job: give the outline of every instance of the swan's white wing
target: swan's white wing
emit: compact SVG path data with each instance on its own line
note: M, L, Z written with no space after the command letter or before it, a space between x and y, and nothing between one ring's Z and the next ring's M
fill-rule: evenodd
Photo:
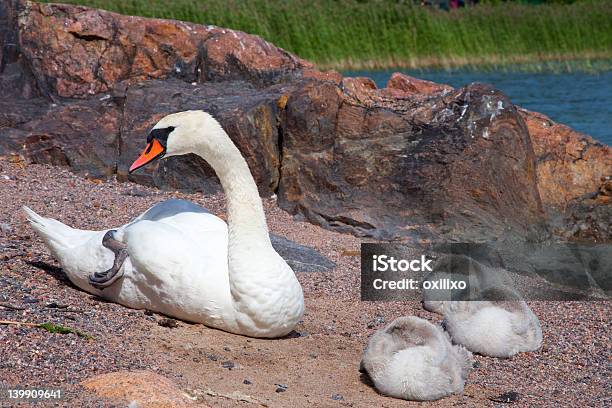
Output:
M156 253L155 258L165 259L159 254L164 254L169 265L173 258L181 257L183 265L189 261L204 266L203 273L215 273L227 274L227 224L204 208L185 200L171 199L155 205L121 229L120 236L125 236L125 241L128 245L128 251L131 258L140 252ZM140 266L152 266L145 263ZM160 268L167 266L162 264Z
M123 232L123 240L128 246L129 259L132 267L131 273L127 274L117 287L111 287L109 293L119 302L135 308L147 308L186 320L199 321L206 317L206 324L216 326L214 319L228 318L221 314L233 309L226 304L229 299L229 280L227 270L227 227L223 221L209 213L194 213L182 212L157 221L141 220L128 225Z
M183 247L183 240L187 239L197 244L197 252L208 258L219 258L227 255L227 224L218 217L212 214L206 209L186 200L170 199L155 205L142 214L129 224L123 227L123 231L142 221L154 221L177 229L171 230L172 234L164 239L163 232L144 229L142 233L147 235L151 238L159 237L164 240L166 245L170 243L178 248ZM153 249L161 245L152 242Z

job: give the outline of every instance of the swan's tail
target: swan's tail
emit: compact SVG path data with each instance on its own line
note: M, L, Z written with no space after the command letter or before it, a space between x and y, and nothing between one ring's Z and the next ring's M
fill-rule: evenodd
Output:
M52 252L55 257L59 259L61 254L72 247L76 246L85 239L95 232L91 231L85 231L72 228L54 219L42 217L26 206L22 207L32 227L44 241L46 245Z

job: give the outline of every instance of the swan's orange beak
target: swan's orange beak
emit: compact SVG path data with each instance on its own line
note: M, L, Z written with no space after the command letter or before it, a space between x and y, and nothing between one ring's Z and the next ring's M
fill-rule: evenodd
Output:
M153 138L150 143L148 143L144 151L132 165L129 169L129 174L136 170L142 167L158 158L161 158L165 153L165 148L157 139Z

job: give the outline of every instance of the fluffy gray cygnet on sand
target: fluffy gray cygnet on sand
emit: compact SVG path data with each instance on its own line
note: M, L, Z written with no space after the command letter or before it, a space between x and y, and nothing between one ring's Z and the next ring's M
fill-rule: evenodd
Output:
M452 300L439 300L443 299L451 299L450 292L438 291L423 292L423 305L425 309L444 315L443 325L451 337L453 342L464 346L470 351L491 357L508 358L520 352L533 351L538 349L542 342L542 333L539 320L519 294L513 288L512 281L505 269L486 266L464 255L450 255L440 260L434 268L435 272L426 279L438 279L442 278L461 279L469 283L465 290L453 292Z
M523 300L512 291L502 288L491 288L483 291L481 301L464 301L452 302L446 307L443 324L454 342L463 345L472 352L488 356L502 358L509 358L520 352L534 351L540 348L542 343L542 333L539 320Z
M379 392L389 396L408 400L425 401L436 400L462 391L473 362L471 353L462 346L452 345L448 336L441 328L421 318L411 316L397 318L387 326L374 334L370 339L364 353L361 364L361 370L367 372Z

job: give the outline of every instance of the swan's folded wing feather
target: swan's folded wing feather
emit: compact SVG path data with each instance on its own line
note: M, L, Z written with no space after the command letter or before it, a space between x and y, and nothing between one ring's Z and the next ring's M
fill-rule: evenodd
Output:
M169 199L156 204L137 217L133 222L142 220L157 221L183 213L206 214L212 214L207 209L187 200L175 199Z

